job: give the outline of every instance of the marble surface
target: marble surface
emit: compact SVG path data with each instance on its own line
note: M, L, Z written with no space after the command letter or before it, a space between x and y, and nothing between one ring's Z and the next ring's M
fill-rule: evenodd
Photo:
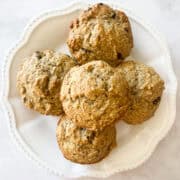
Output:
M176 122L166 138L159 144L154 153L148 161L141 166L133 170L122 173L115 174L115 175L106 179L117 180L121 179L126 180L171 180L180 180L180 120L179 122L180 115L180 111L178 112L180 108L180 94L178 91L177 98L177 109ZM179 83L180 71L180 32L180 0L151 0L147 1L139 0L119 0L121 3L126 5L152 24L163 33L167 40L171 52L174 69ZM43 11L64 6L71 1L61 0L33 0L29 1L17 0L1 0L0 3L0 70L1 72L5 56L7 54L8 50L18 39L25 26L30 19ZM11 141L8 133L8 129L2 108L0 106L0 179L4 179L8 180L15 179L37 180L41 179L48 180L55 180L60 179L64 180L67 178L60 178L49 174L42 169L36 167L32 162L28 160L19 152ZM0 88L2 85L2 81L0 78ZM84 180L89 178L80 178Z

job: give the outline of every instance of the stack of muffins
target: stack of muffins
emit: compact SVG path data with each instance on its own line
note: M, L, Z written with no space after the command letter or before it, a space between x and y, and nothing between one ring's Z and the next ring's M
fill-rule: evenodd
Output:
M153 68L138 62L132 61L122 61L129 55L133 45L133 40L130 23L127 16L119 10L115 10L104 4L100 3L91 7L85 11L76 19L72 22L67 43L72 56L67 55L55 52L52 50L36 51L31 57L27 57L18 72L17 79L17 86L25 106L46 115L50 115L61 116L57 126L57 142L65 158L77 163L85 164L89 164L97 162L104 158L116 144L116 135L115 122L122 120L130 124L138 124L143 122L153 116L159 105L164 87L163 81Z

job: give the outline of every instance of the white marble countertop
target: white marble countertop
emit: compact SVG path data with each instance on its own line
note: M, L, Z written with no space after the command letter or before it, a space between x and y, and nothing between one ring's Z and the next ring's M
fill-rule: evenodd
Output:
M177 111L176 122L166 138L159 144L154 153L148 161L141 166L133 170L118 174L106 179L117 180L121 179L126 180L171 180L180 180L180 120L179 122L180 112L178 112L180 105L180 94L178 91L177 98ZM123 4L125 4L134 11L155 26L165 35L171 52L173 63L172 61L179 83L180 71L180 17L180 0L151 0L147 1L139 0L118 0ZM0 3L0 70L2 70L2 65L4 62L4 58L10 47L16 42L28 21L33 17L39 14L43 11L64 6L71 1L61 0L33 0L29 1L17 0L1 0ZM12 143L9 136L6 122L1 107L0 110L0 121L1 119L0 128L0 179L4 179L8 180L15 179L19 180L23 179L30 180L37 180L41 179L45 180L49 180L66 179L64 178L60 178L49 174L42 169L37 168L32 162L27 160L24 155L21 154Z

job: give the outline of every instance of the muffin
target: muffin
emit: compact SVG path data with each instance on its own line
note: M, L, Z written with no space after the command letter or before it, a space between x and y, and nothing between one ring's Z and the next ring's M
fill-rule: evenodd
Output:
M50 115L60 115L63 111L59 95L60 90L62 81L65 75L70 69L71 67L75 66L74 60L67 55L55 53L54 51L50 50L46 50L44 51L39 51L35 52L31 57L25 58L23 63L20 68L17 75L17 87L25 106L29 108L37 111L43 114Z
M64 116L59 122L58 124L56 133L58 145L62 152L65 158L74 162L84 164L90 164L95 163L99 161L108 155L108 154L115 145L116 143L116 130L114 125L107 126L103 131L92 131L85 128L78 127L77 125L66 116Z
M99 3L91 7L87 10L82 13L77 19L73 21L70 27L69 37L68 38L67 43L69 47L71 53L77 60L79 64L84 64L90 61L97 60L103 60L113 66L117 66L120 62L123 59L129 55L131 50L133 46L133 40L130 23L125 13L121 11L113 9L103 3Z
M136 124L141 123L153 116L158 107L159 106L164 87L164 82L161 78L158 73L156 73L154 69L146 65L132 61L127 61L121 63L118 68L124 75L129 85L130 91L130 95L131 103L127 111L122 119L126 122L130 124Z
M77 67L72 68L65 76L62 84L61 91L61 99L64 111L69 118L79 126L93 130L103 129L106 126L112 123L122 117L127 109L128 105L128 85L124 77L120 71L117 71L105 62L103 61L93 61L84 65Z

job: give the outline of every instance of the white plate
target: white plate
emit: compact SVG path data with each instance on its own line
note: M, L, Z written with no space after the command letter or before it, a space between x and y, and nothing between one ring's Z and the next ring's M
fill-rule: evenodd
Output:
M88 4L76 3L63 10L55 10L44 14L36 18L28 25L22 38L10 52L7 58L4 68L3 104L6 113L11 136L15 143L22 151L25 155L39 166L54 174L61 176L72 177L90 176L93 177L104 177L109 176L115 173L135 168L149 158L158 143L167 133L170 129L175 119L176 105L176 98L177 82L172 67L169 52L165 42L157 31L131 12L131 11L116 4L111 4L112 8L123 9L129 17L131 22L134 38L134 47L131 56L142 62L153 66L165 81L165 89L161 103L159 108L155 114L155 116L148 121L140 125L134 126L128 125L122 122L117 123L117 147L102 161L93 165L79 165L69 161L64 158L59 150L56 142L55 131L58 117L44 116L39 114L31 110L25 108L21 101L16 88L16 76L19 65L22 63L23 58L29 55L36 50L44 49L48 48L68 52L65 44L68 34L69 24L79 13L83 9L88 7Z

